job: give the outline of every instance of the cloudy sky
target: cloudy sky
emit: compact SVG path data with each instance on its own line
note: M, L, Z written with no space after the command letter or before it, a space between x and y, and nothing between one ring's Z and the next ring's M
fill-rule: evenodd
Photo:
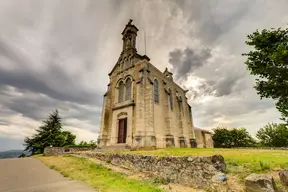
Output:
M240 54L250 49L244 43L247 35L257 29L287 27L288 13L288 0L282 0L273 1L267 0L220 0L186 0L58 0L0 0L0 151L10 149L21 149L24 136L30 136L53 109L58 109L62 117L66 129L71 131L77 135L78 141L96 139L99 129L102 100L102 96L105 92L108 82L108 74L116 62L121 50L121 32L130 18L139 29L137 40L137 46L139 54L144 54L144 31L146 32L147 48L146 54L151 58L151 63L163 71L167 67L174 72L174 80L191 91L187 93L193 109L194 126L209 129L218 126L245 127L253 136L260 127L270 122L278 122L279 114L275 108L272 100L266 99L261 100L253 89L254 79L246 70L243 63L246 59Z

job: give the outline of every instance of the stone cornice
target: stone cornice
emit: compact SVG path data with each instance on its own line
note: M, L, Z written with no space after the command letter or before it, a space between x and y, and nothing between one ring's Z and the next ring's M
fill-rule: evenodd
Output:
M115 104L113 108L111 109L114 110L115 110L127 107L132 106L134 106L135 105L134 100L127 100L129 101L125 101L120 103Z

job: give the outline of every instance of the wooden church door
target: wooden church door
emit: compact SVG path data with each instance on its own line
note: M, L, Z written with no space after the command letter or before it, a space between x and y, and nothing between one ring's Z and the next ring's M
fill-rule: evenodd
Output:
M127 129L127 118L123 119L119 119L118 132L118 143L126 143Z

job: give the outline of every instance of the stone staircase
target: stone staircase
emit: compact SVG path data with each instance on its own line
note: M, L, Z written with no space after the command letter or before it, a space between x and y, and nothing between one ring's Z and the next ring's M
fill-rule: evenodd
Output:
M105 146L101 148L97 148L93 150L96 152L111 152L124 151L128 151L130 150L128 146L124 143L125 144L116 144L109 146Z

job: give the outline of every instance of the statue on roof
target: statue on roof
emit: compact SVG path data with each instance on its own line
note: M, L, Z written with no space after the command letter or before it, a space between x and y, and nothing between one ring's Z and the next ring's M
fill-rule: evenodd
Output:
M132 25L131 24L133 20L131 18L128 23L128 25Z

